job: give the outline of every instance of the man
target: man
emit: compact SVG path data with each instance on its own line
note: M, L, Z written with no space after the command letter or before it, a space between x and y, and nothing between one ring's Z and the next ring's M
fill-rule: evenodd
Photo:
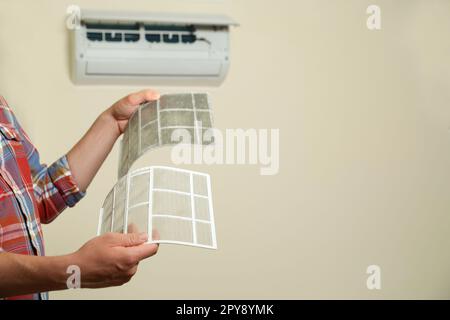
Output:
M49 167L40 164L38 153L17 121L6 101L0 95L0 298L19 299L47 299L47 291L67 289L67 268L72 265L79 266L81 273L81 287L96 288L121 285L129 281L136 272L138 263L142 260L155 254L158 248L156 244L146 244L149 235L133 233L128 235L111 233L92 239L74 253L56 257L45 257L41 224L51 223L65 208L74 206L84 195L85 191L118 138L126 128L129 118L142 102L159 99L159 94L151 90L145 90L130 95L122 99L101 114L81 140L64 156Z

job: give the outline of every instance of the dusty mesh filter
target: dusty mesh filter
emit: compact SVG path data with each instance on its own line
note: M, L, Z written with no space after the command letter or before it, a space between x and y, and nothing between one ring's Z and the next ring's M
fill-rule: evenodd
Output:
M100 213L98 231L99 235L108 232L148 232L151 243L164 243L181 244L206 248L216 249L217 246L211 192L210 177L206 174L186 170L155 166L136 170L121 178L105 199Z
M121 145L119 168L119 177L126 175L128 171L136 160L146 152L157 147L176 144L180 141L172 141L172 134L180 133L180 128L189 135L191 141L183 141L193 144L207 145L213 143L213 139L205 138L204 133L207 129L212 129L212 114L208 95L200 93L189 93L187 94L177 94L163 95L159 100L146 103L140 106L130 119L129 124L124 133Z

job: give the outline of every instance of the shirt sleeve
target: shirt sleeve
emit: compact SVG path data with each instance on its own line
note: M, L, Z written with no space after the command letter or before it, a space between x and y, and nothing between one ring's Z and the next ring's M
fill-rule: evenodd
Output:
M80 190L72 175L66 156L61 157L61 158L48 167L44 164L40 164L39 155L36 149L28 142L23 143L28 144L27 149L32 150L29 154L28 159L32 175L35 193L39 208L39 213L42 223L51 223L62 211L68 207L72 207L84 197L85 193Z
M47 224L53 221L62 211L68 207L72 207L86 195L80 190L71 172L68 161L65 155L51 165L47 167L47 165L41 163L39 153L32 143L29 137L14 118L16 130L19 132L29 165L33 182L33 187L38 206L40 219L42 223Z

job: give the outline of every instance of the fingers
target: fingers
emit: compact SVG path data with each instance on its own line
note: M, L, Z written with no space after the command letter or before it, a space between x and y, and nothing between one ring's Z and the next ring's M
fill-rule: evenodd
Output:
M142 245L148 241L148 235L145 233L131 233L127 234L115 233L110 233L106 235L109 245L113 246L130 247Z
M128 225L128 229L127 230L129 234L132 233L139 233L139 229L137 225L135 223L131 223Z
M155 241L160 240L160 234L158 230L156 229L152 229L152 240Z
M127 248L127 250L135 259L138 262L142 260L150 257L156 254L158 250L159 246L158 244L143 244L145 245L141 245Z
M123 98L114 104L111 108L111 112L114 119L118 121L119 125L120 133L123 133L127 124L127 121L138 108L141 104L145 102L159 99L160 95L157 91L152 90L148 89L133 93ZM126 120L122 123L121 120Z
M148 240L149 236L145 233L134 233L124 234L114 233L110 233L105 235L107 238L108 244L112 247L124 247L122 249L126 250L127 264L130 265L136 264L140 261L144 259L148 258L156 254L159 248L159 244L145 244ZM155 230L151 233L153 233L153 240L159 239L159 233Z
M124 104L128 106L134 106L139 105L147 101L151 101L160 99L160 95L157 91L149 89L147 89L134 93L133 93L124 98Z

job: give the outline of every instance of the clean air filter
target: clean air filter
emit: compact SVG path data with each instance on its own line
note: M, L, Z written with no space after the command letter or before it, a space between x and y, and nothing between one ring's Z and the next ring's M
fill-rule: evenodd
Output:
M99 218L98 234L113 232L127 233L132 232L147 232L151 243L167 243L187 245L213 249L217 248L211 192L210 178L207 174L172 168L155 166L136 170L121 178L105 199Z

